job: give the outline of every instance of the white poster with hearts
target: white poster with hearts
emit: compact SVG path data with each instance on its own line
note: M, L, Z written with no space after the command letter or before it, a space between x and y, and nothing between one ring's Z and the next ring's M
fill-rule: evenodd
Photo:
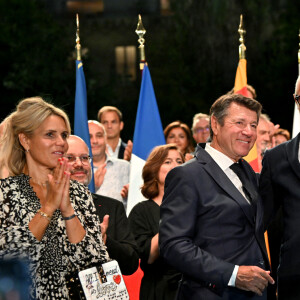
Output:
M79 277L85 296L87 300L125 300L129 299L129 296L117 261L113 260L102 265L102 270L97 270L96 266L79 272Z

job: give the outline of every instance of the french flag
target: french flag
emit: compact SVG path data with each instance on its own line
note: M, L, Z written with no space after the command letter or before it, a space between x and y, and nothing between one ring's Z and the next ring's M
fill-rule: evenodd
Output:
M157 104L155 95L149 70L145 63L142 75L142 79L135 125L133 141L133 147L131 160L130 181L127 208L127 216L133 207L139 202L145 200L140 189L143 183L142 176L142 170L146 160L153 148L156 146L165 144L165 138L163 133L163 129Z

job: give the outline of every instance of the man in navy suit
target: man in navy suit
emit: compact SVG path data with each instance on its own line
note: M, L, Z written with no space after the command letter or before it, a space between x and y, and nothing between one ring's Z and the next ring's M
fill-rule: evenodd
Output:
M168 263L184 274L179 288L177 300L215 299L266 299L267 295L266 290L267 285L275 283L268 270L269 266L264 239L262 203L258 194L257 177L250 165L240 158L246 156L255 143L257 125L261 109L260 103L255 100L234 94L221 96L212 106L210 112L210 125L211 143L204 144L205 149L198 145L195 158L181 166L170 171L166 178L164 198L161 207L161 220L159 233L160 253ZM232 170L232 164L242 171L241 178L236 174L237 170Z
M285 299L291 300L294 299L300 300L300 257L299 253L300 245L300 165L299 161L300 157L299 147L300 139L299 133L295 138L272 149L266 151L263 160L263 167L260 178L260 192L263 200L265 211L265 223L267 226L280 207L282 207L283 221L283 236L281 241L280 260L278 271L278 300ZM299 110L300 92L300 77L298 77L295 90L294 98Z

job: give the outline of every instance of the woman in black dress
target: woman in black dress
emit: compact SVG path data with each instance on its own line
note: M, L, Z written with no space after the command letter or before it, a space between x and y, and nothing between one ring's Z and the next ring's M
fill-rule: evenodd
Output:
M159 255L158 236L160 213L160 207L164 193L164 184L167 173L175 167L183 163L184 159L183 155L175 144L169 144L167 145L159 146L154 149L149 156L143 169L143 174L144 184L142 187L142 194L149 200L138 203L132 210L129 216L130 225L139 247L139 252L141 260L141 267L144 272L144 276L142 279L140 291L140 300L170 300L175 298L176 293L181 274L164 263L162 259Z

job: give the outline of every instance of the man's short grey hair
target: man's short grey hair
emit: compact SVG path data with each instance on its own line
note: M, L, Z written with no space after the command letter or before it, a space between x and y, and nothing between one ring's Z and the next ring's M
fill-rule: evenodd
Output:
M88 120L88 124L95 124L99 126L103 129L104 135L105 136L106 136L106 132L105 128L103 124L95 120Z
M193 132L194 130L194 129L197 123L200 119L207 119L205 120L209 121L209 115L202 113L198 113L194 115L193 120L192 128L191 128Z
M270 117L266 114L261 114L260 117L260 119L262 119L268 122L272 122L271 121Z

